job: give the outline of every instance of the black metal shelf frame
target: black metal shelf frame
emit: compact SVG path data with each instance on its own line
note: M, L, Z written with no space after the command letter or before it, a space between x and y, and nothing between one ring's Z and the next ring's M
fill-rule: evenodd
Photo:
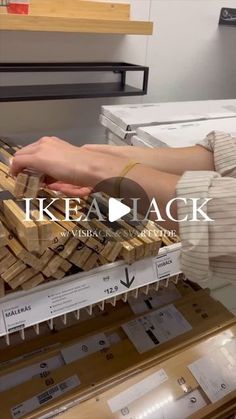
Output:
M0 73L4 73L51 72L112 72L116 74L120 74L120 81L111 83L87 83L49 84L2 86L0 88L0 102L14 102L21 101L44 100L90 98L127 96L146 95L148 86L149 67L120 62L82 62L80 63L0 63ZM126 78L127 72L143 72L143 77L141 89L126 84Z
M236 27L236 8L230 8L224 7L221 9L219 21L219 25L233 26Z

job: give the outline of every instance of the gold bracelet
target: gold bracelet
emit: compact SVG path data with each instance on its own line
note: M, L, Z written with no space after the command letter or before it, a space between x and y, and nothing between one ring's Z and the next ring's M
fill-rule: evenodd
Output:
M138 164L140 164L139 162L131 160L123 169L119 176L116 179L114 187L116 197L120 197L120 192L121 184L123 180L126 175L132 168Z

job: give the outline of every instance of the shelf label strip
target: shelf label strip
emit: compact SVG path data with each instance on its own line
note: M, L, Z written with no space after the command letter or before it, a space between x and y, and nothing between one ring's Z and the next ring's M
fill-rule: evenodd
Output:
M151 259L146 259L136 262L132 265L122 265L89 275L80 279L76 278L70 281L44 289L33 292L29 294L1 303L0 322L0 336L19 331L25 328L62 315L68 313L75 311L127 292L132 290L180 273L180 266L179 257L180 253L179 249L166 255ZM168 265L168 269L164 268Z

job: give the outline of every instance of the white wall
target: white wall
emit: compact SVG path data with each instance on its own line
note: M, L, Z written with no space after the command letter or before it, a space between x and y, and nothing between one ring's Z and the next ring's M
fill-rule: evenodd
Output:
M4 62L17 61L126 61L150 66L149 94L145 97L109 99L90 99L40 102L8 103L0 104L1 134L19 139L23 143L30 141L42 135L57 135L79 144L86 142L103 142L104 132L97 121L101 104L147 101L170 101L195 99L230 98L236 97L236 28L217 27L221 6L236 7L236 0L130 0L133 19L154 20L155 29L153 37L135 36L97 35L25 32L2 32L0 42L0 60ZM115 0L123 3L129 0ZM7 82L2 78L2 84Z
M147 63L151 69L151 74L149 94L149 99L163 101L232 98L236 97L236 27L218 26L220 10L223 6L236 8L236 1L204 0L152 0L151 5L151 18L155 20L155 33L148 43Z

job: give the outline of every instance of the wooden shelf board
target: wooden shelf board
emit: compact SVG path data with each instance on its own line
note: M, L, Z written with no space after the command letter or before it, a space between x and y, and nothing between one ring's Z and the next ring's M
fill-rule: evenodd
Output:
M76 32L80 33L123 34L146 35L151 35L153 30L153 23L145 21L116 20L94 19L87 19L63 17L45 16L19 15L0 14L0 29L3 30L32 31L59 32Z
M95 1L85 0L87 1L75 0L66 0L66 8L65 5L65 0L30 0L30 15L35 16L50 16L78 18L95 19L127 20L130 18L130 5L123 3L119 3Z

